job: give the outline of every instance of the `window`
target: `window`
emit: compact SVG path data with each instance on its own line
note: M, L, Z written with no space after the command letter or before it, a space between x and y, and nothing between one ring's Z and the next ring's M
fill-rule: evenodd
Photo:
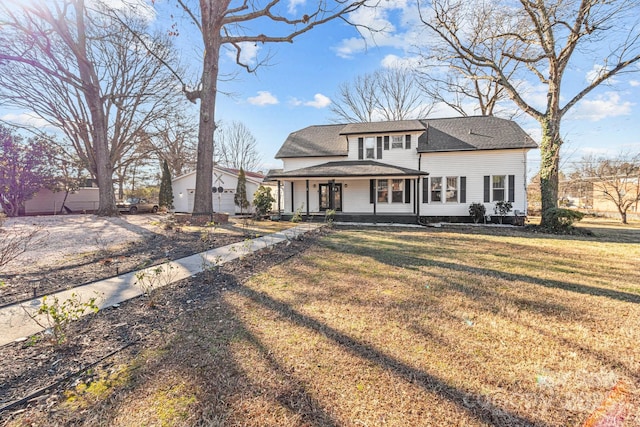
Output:
M442 178L438 177L433 177L435 178L431 178L431 201L434 202L438 202L442 201Z
M364 141L365 145L365 158L370 159L374 159L375 157L375 138L373 137L366 137Z
M404 187L404 180L402 179L393 179L391 185L392 203L403 203L404 201L403 193Z
M387 203L388 201L388 181L386 180L378 180L377 191L377 202L380 203Z
M391 148L394 149L400 149L404 148L404 143L403 136L392 136L391 139Z
M505 201L505 189L506 177L503 175L499 176L492 176L492 196L493 201Z
M446 191L446 203L458 203L458 177L446 177L446 183L447 186Z

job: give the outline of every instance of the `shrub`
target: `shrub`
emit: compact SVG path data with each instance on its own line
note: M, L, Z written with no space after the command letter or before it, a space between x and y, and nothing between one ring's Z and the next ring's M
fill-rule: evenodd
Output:
M254 198L253 203L255 207L256 211L256 216L260 218L266 215L271 211L273 203L277 200L271 195L271 187L265 187L261 185L254 194Z
M290 221L294 223L297 223L302 221L302 212L303 206L299 207L301 208L296 209Z
M332 226L335 218L336 212L336 210L330 209L325 212L325 222L330 226Z
M500 224L504 223L503 222L503 219L511 209L512 207L512 202L506 201L499 201L495 203L494 212L500 216Z
M484 204L475 202L477 203L472 203L469 207L469 213L473 220L476 224L484 220L486 213L486 209L484 205Z
M546 215L549 220L550 227L552 231L556 231L565 232L569 231L573 228L573 224L583 219L585 214L576 210L573 210L561 208L551 208L546 211Z
M98 312L99 309L96 303L98 296L92 297L86 302L82 302L80 297L76 293L72 293L70 298L61 302L57 296L53 296L51 302L47 296L44 296L38 311L34 314L29 314L30 318L41 327L52 333L52 341L58 345L66 342L66 326L70 322L78 319L88 311Z

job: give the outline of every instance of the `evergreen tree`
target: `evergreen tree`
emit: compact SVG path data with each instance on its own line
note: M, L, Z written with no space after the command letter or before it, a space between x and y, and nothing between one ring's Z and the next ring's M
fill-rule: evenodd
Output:
M173 193L171 179L171 175L166 158L163 162L163 168L160 186L159 195L159 206L169 209L173 209Z
M234 202L236 206L240 207L240 213L243 214L245 209L247 209L250 205L247 197L246 182L246 178L245 173L243 168L240 168L239 173L237 186L236 190L236 194L234 196Z

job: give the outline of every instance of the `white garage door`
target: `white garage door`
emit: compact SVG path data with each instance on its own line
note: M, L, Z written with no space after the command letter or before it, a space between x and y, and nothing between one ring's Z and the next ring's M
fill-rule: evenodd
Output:
M235 214L235 210L234 197L235 189L226 189L221 193L213 193L213 208L215 212L226 213L233 215Z

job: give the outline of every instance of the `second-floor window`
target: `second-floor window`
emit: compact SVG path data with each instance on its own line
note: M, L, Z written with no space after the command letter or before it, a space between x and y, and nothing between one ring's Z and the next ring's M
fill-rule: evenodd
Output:
M365 158L368 159L374 159L375 157L375 138L373 137L366 137L364 142L365 146Z
M404 148L404 137L402 136L391 136L391 148L394 149L400 149Z

